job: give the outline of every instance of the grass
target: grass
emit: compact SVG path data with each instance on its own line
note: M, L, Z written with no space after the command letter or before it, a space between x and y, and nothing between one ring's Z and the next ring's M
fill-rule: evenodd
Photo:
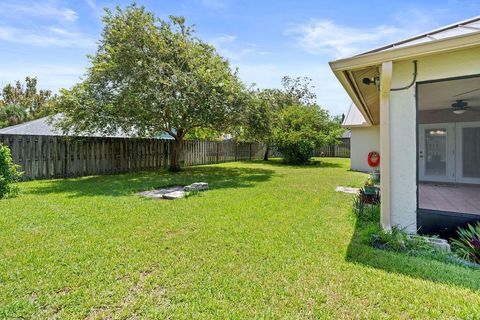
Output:
M333 192L336 185L360 186L366 175L348 170L348 159L322 159L321 163L308 166L287 166L275 161L267 163L251 162L194 167L177 174L154 172L20 183L20 197L0 201L0 318L198 318L345 318L468 318L480 318L480 271L428 259L374 249L367 245L368 225L357 224L351 209L352 195ZM187 184L196 181L210 182L211 190L181 200L167 201L144 199L135 195L136 191L174 184Z

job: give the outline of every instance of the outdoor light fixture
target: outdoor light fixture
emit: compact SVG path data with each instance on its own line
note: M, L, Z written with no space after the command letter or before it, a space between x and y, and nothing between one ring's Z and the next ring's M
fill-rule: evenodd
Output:
M366 78L368 77L363 78L362 82L364 83L362 84L368 85L373 84L379 87L380 83L380 79L379 76L376 76L372 78Z

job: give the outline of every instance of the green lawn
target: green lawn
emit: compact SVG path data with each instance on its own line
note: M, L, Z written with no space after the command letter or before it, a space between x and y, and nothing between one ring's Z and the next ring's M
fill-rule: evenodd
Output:
M480 272L424 258L414 257L373 249L366 245L364 227L359 227L351 210L351 196L334 192L335 185L360 186L366 175L348 171L348 159L322 159L322 164L300 167L286 166L276 162L252 162L193 167L177 174L155 172L20 183L21 196L0 201L0 317L75 318L253 318L480 318ZM135 195L135 191L173 184L187 184L195 181L208 181L212 190L185 199L170 201L144 199Z

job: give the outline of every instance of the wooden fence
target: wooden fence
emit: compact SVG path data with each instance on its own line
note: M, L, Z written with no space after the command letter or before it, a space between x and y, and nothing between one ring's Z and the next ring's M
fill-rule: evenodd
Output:
M12 151L14 162L22 167L24 180L83 176L89 175L110 174L164 168L168 167L172 140L130 138L76 137L18 135L0 135L0 143L8 146ZM183 146L182 163L185 166L262 158L265 149L263 145L258 143L236 143L232 141L186 141Z
M342 141L338 144L325 146L313 152L312 156L317 157L333 157L346 158L350 158L350 139L342 139Z

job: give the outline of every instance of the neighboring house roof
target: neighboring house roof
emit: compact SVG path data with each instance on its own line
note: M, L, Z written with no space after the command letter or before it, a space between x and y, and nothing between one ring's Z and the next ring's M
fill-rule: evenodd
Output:
M71 136L71 134L63 134L63 132L55 127L49 120L48 117L44 117L35 120L12 126L7 127L0 129L0 134L27 135L56 136ZM128 135L123 132L119 131L117 133L105 136L100 133L86 134L81 134L78 136L101 137L106 137L129 138L134 136ZM174 139L168 133L163 133L155 138L162 139ZM59 119L62 115L56 115L53 120Z
M0 134L6 134L29 135L46 135L59 136L63 135L62 132L57 129L52 125L48 123L48 116L16 125L11 126L0 129Z
M346 116L345 117L344 121L342 123L342 127L348 128L355 127L362 127L369 126L365 119L361 113L356 106L352 103L350 106Z
M345 139L350 139L351 137L351 130L346 130L342 135L342 137L340 138Z

